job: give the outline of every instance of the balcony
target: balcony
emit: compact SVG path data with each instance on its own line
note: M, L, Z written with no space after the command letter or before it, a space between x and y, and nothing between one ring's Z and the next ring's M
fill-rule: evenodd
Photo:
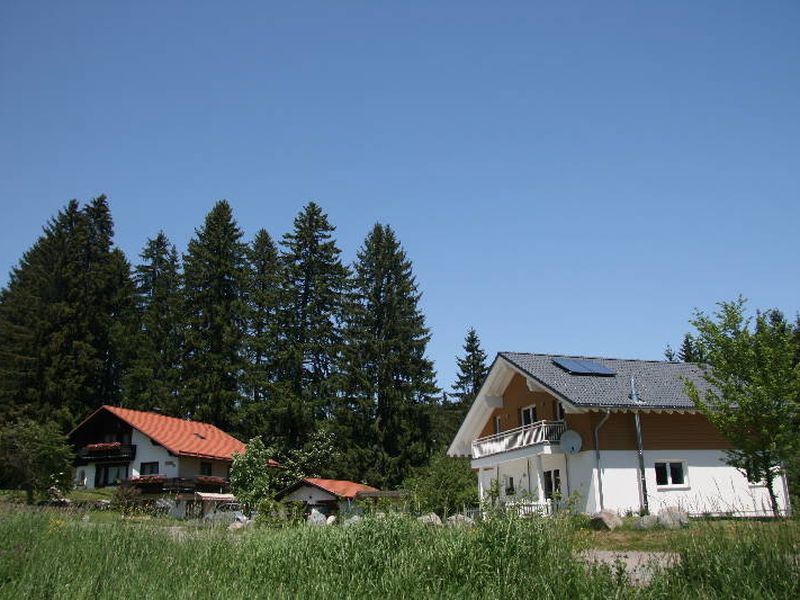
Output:
M476 459L501 453L545 443L558 443L562 434L566 429L566 423L562 421L538 421L531 424L481 438L476 439L472 444L472 458Z
M102 443L89 444L79 449L77 453L77 463L82 464L98 461L107 461L111 460L118 461L129 461L134 460L136 453L136 445L130 444L124 444L116 442Z

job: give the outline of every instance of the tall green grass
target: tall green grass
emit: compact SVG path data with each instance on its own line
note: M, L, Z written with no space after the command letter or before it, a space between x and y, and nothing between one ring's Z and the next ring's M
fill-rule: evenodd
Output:
M680 566L658 575L649 588L636 588L608 567L588 567L576 557L575 532L563 520L494 518L471 529L429 528L411 519L392 515L382 519L370 519L349 528L296 526L283 529L211 530L88 522L53 511L0 512L0 595L4 598L396 598L569 598L800 597L798 567L787 559L798 552L796 535L763 537L755 527L751 539L742 540L719 528L688 549Z

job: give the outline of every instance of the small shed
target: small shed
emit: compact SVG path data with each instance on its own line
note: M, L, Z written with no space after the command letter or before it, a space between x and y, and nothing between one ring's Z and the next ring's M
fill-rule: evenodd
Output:
M313 508L325 514L331 514L343 509L349 509L353 500L357 498L360 493L369 492L378 492L377 488L351 481L314 478L303 478L278 494L277 499L286 502L303 502L307 511Z
M219 504L236 501L233 494L225 493L194 492L193 494L177 494L175 501L175 505L170 512L171 516L182 519L191 516L202 517L214 511Z

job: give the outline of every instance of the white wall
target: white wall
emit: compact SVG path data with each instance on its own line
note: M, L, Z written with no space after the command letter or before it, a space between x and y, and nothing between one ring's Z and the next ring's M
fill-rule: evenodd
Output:
M332 501L337 499L337 497L314 486L304 485L284 497L284 501L299 501L314 505L324 501L327 502Z
M140 477L140 467L142 462L159 462L159 474L167 478L178 477L178 457L172 456L169 453L163 446L153 444L150 438L146 436L136 429L133 429L131 443L136 445L136 453L135 460L131 461L128 477L131 478Z
M731 513L744 516L771 515L769 497L765 486L752 486L738 470L724 463L725 453L718 450L662 450L644 452L645 473L650 512L655 513L667 506L679 506L691 514L722 514ZM574 500L576 509L581 512L592 513L599 510L599 501L594 451L585 451L570 456L559 454L533 456L530 460L532 481L528 484L526 459L505 462L493 467L483 468L478 472L484 493L499 473L501 497L504 497L504 475L514 476L516 490L538 489L538 499L544 499L541 489L541 471L561 468L562 492ZM636 451L601 451L604 508L624 514L638 512L640 506L638 480L638 460ZM657 487L654 462L670 462L681 461L686 463L686 485L676 488ZM777 479L774 487L782 509L786 506L783 479Z
M188 478L200 475L200 462L210 462L212 467L211 475L225 478L227 479L229 463L224 461L208 459L203 459L191 457L180 457L179 468L175 476Z

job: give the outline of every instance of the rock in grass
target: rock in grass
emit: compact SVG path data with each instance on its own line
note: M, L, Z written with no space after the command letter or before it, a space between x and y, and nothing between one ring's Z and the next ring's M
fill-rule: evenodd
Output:
M593 529L600 530L613 530L623 524L622 519L615 513L607 510L603 510L591 516L590 523Z
M324 526L327 520L324 514L316 509L312 509L307 519L307 524L314 526Z
M335 515L331 515L327 517L326 521L326 525L330 526L335 524L337 520L337 518Z
M418 521L426 525L441 526L442 522L440 518L436 513L430 513L425 515L418 517Z
M657 518L660 525L668 529L675 529L688 526L688 514L679 507L664 507L659 513Z
M455 514L448 518L447 521L447 526L457 526L470 527L474 526L474 520L466 515L460 514Z
M228 529L231 530L237 530L245 527L247 525L243 522L239 521L233 521L233 522L229 524Z
M359 515L353 515L345 520L343 523L343 527L347 527L358 524L362 519L363 518Z
M643 515L634 525L635 528L641 530L646 530L654 528L658 525L658 517L655 515Z

